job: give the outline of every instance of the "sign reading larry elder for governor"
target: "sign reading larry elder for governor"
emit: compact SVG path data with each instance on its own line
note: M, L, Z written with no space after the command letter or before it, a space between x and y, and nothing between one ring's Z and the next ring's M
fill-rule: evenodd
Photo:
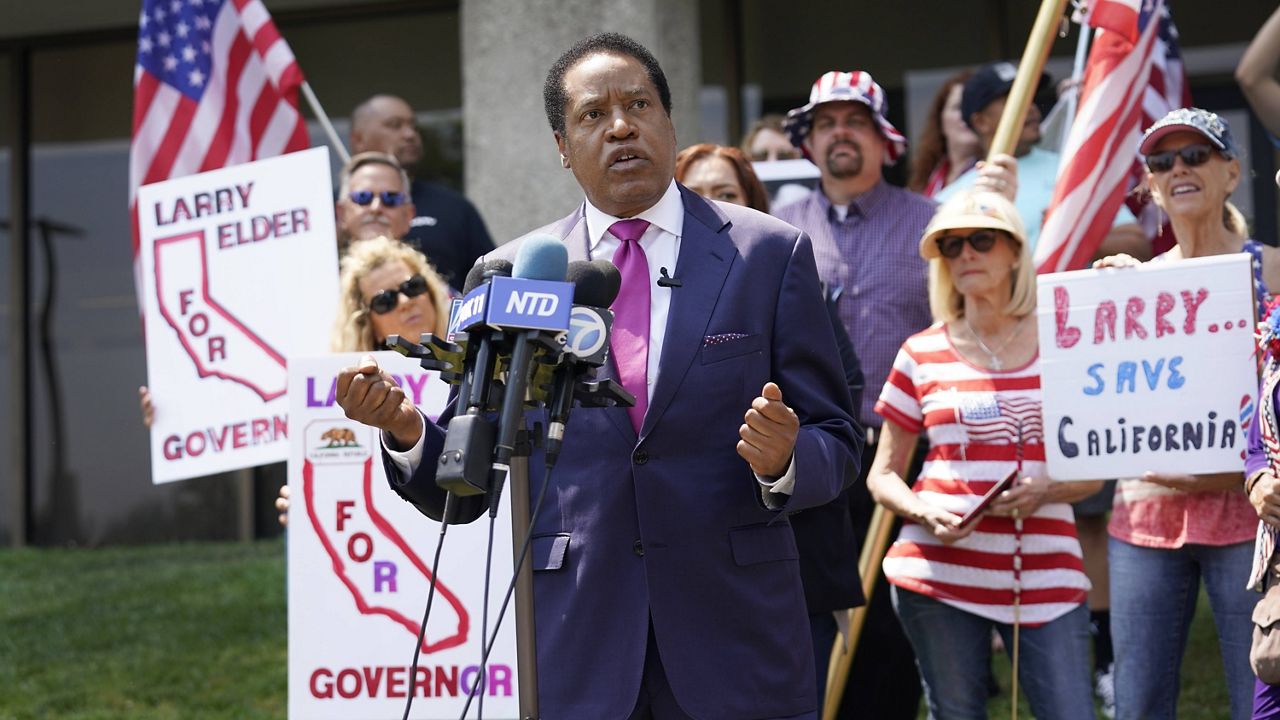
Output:
M1175 262L1155 262L1132 268L1089 270L1040 276L1038 284L1038 316L1047 458L1050 476L1056 479L1096 479L1137 476L1146 471L1195 474L1242 470L1248 425L1252 420L1258 385L1253 341L1256 307L1250 257L1244 253Z
M347 419L336 401L336 376L342 368L356 364L362 355L354 354L291 358L289 391L291 436L288 565L288 715L291 720L348 720L352 718L400 718L410 693L414 697L411 718L453 720L461 717L469 689L482 677L484 717L500 720L518 717L513 611L510 607L485 670L481 671L486 549L489 523L487 514L469 525L449 526L436 575L431 568L441 527L389 489L380 453L380 439L376 430ZM394 376L409 398L432 420L444 409L449 387L436 374L393 352L376 353L379 365ZM512 571L512 548L509 503L503 502L495 527L488 622L490 636ZM411 667L432 579L437 586L417 666ZM477 717L474 702L468 717Z
M318 148L144 186L137 198L148 379L156 412L151 430L152 480L159 483L283 460L287 457L286 359L292 355L327 352L338 295L336 241L327 149Z

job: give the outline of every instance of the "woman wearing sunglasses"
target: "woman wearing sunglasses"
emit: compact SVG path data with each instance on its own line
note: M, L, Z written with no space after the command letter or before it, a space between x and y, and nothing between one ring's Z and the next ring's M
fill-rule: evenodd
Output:
M1070 504L1099 490L1101 482L1055 483L1046 477L1035 308L1035 278L1023 224L1011 202L995 193L964 190L942 204L920 241L920 254L930 262L929 296L935 324L905 341L875 409L886 419L867 483L876 501L905 519L899 536L886 555L883 572L893 587L893 604L916 653L931 718L985 718L992 629L999 632L1017 662L1017 677L1038 719L1093 718L1086 597L1088 590ZM918 437L923 431L930 446L919 478L910 486L905 478ZM978 512L983 496L1008 477L1013 484Z
M1233 719L1249 718L1255 681L1248 660L1252 628L1251 613L1257 597L1244 588L1251 569L1257 514L1246 496L1241 472L1195 475L1147 472L1140 478L1123 479L1118 483L1109 527L1111 626L1116 658L1115 679L1117 718L1175 718L1181 664L1202 578L1217 628ZM1261 307L1266 295L1280 287L1280 259L1275 250L1248 238L1244 219L1228 199L1242 177L1240 165L1227 121L1205 110L1191 108L1172 111L1145 132L1138 151L1144 156L1151 198L1169 217L1178 245L1151 262L1175 262L1183 259L1246 252L1253 258L1253 289ZM1123 267L1137 263L1126 255L1099 260L1097 266Z
M387 237L378 237L354 243L340 264L340 301L331 343L332 351L339 352L382 350L385 338L394 334L416 341L424 333L445 334L451 295L448 287L422 254L404 243Z
M335 352L359 352L383 350L385 339L391 335L399 335L416 342L424 332L441 336L446 333L451 295L448 286L432 267L425 256L404 243L386 236L353 242L340 264L340 301L331 340L331 350ZM281 525L287 525L290 496L288 484L280 488L276 504Z

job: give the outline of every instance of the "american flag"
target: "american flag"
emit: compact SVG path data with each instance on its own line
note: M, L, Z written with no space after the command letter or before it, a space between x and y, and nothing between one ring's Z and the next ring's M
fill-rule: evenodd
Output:
M1146 175L1136 149L1143 130L1172 109L1191 104L1177 42L1177 33L1164 0L1099 0L1087 21L1100 25L1087 61L1079 110L1062 151L1063 162L1034 256L1039 273L1086 268L1111 226L1118 208ZM1135 209L1149 235L1156 230L1155 216L1135 200Z
M144 0L139 20L138 48L134 82L134 110L130 168L130 205L132 210L138 188L142 185L307 148L310 142L296 100L304 78L288 45L280 35L260 0ZM135 269L138 265L139 242L135 212L133 239Z
M1043 423L1041 417L1041 404L1039 400L1025 397L1007 397L1002 394L988 394L978 393L970 395L963 400L959 409L962 421L967 429L968 441L972 443L1008 445L1017 444L1043 444Z

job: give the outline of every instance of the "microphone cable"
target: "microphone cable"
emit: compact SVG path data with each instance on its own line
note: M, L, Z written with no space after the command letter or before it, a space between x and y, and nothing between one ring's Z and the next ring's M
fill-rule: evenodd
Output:
M438 579L437 573L449 521L450 513L455 496L451 493L447 493L441 518L441 524L437 547L435 551L430 573L431 573L428 596L424 615L416 641L414 653L409 672L409 690L402 720L408 720L415 694L416 682L416 673L427 626L431 611Z
M484 648L477 680L473 684L459 720L465 720L472 702L475 698L477 688L486 671L488 658L496 644L497 637L508 606L513 595L518 576L527 558L537 520L545 500L550 482L553 464L546 465L543 481L531 513L529 527L524 538L514 566L512 578L507 587L500 607L492 634L487 640L482 637Z

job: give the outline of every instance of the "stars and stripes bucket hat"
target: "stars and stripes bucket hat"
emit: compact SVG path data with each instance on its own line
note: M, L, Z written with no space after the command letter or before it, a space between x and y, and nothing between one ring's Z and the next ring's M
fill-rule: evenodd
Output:
M784 126L792 144L809 156L802 143L811 131L814 111L820 104L847 101L860 102L868 107L887 143L884 164L891 165L906 152L907 140L886 118L887 102L884 91L874 80L870 74L862 71L829 71L821 76L812 86L809 103L788 112Z

